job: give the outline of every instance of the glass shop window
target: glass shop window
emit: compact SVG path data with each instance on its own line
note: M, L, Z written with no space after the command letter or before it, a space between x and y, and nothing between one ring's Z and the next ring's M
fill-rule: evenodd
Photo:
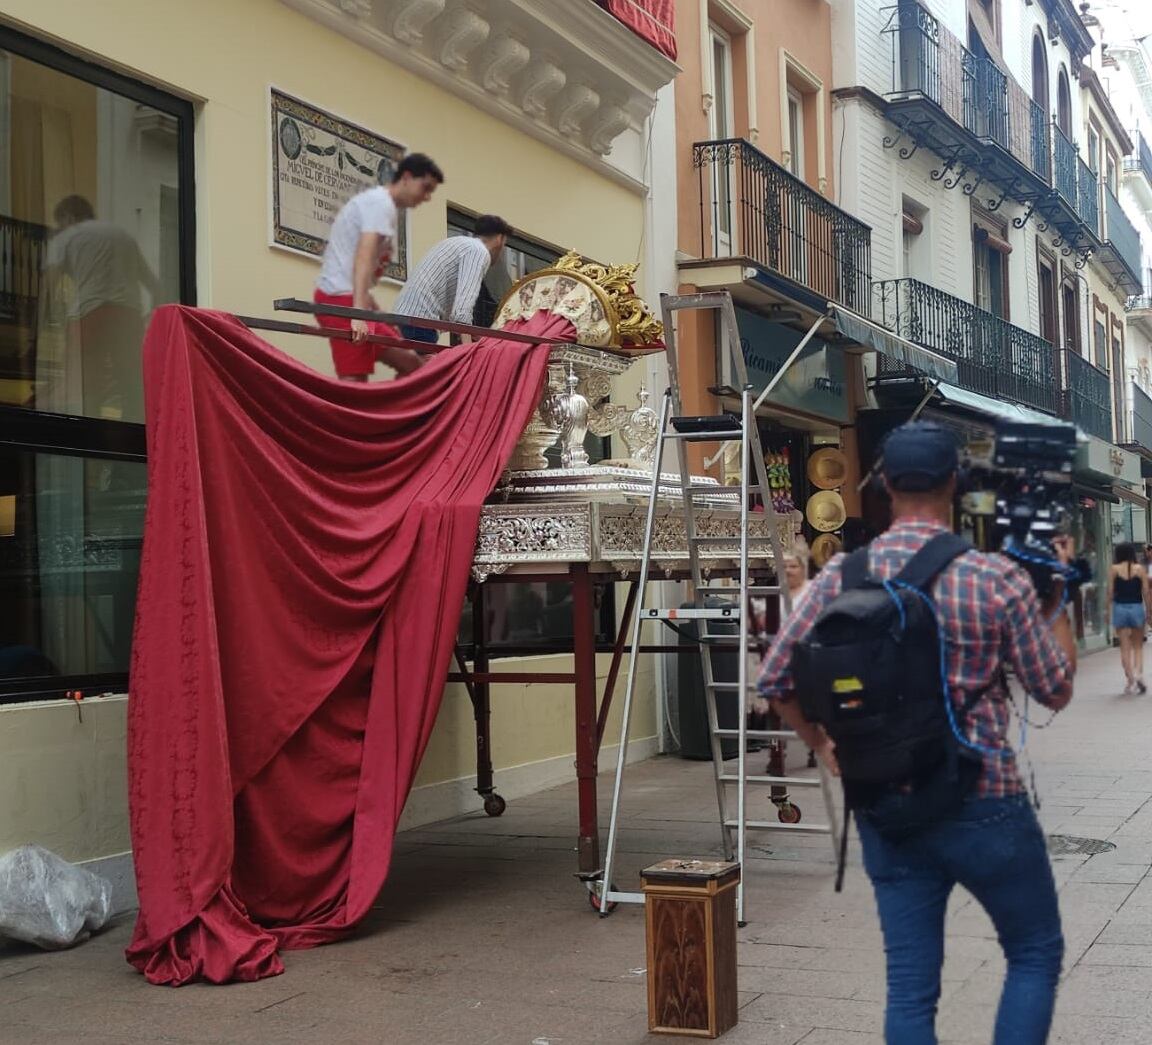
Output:
M192 105L7 28L0 28L0 702L60 695L68 688L126 690L146 483L141 343L151 312L163 302L195 302Z

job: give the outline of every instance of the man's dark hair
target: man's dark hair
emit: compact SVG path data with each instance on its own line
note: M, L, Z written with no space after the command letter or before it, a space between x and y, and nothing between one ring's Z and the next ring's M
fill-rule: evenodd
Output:
M497 215L481 215L475 222L474 232L477 237L489 237L501 235L510 235L512 230L506 221Z
M95 215L94 209L89 200L80 195L71 195L61 199L54 209L54 219L58 224L69 218L73 223L94 219Z
M441 169L428 155L421 153L411 153L403 158L393 173L392 179L393 183L399 182L404 175L408 174L415 178L430 176L439 184L443 184L445 179Z

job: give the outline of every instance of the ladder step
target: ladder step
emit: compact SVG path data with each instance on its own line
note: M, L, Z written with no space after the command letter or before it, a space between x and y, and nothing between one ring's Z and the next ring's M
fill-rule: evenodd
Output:
M784 730L773 730L747 729L743 732L745 737L753 739L798 739L798 735L794 731ZM719 728L713 731L716 737L740 737L739 729Z
M745 820L745 827L749 829L775 830L812 833L832 834L832 825L822 824L789 823L767 820ZM732 828L739 828L739 820L725 820L725 827Z
M748 783L795 787L819 787L823 784L819 778L781 777L766 775L755 775L747 774L744 779ZM739 783L739 775L726 773L720 775L718 779L727 783Z
M673 429L678 433L684 434L725 432L733 430L737 431L737 438L742 438L743 434L742 418L732 412L719 415L686 415L670 416L669 421Z
M732 544L740 542L741 536L739 534L730 536L696 536L688 543L707 544ZM766 535L756 535L748 534L745 539L750 543L755 543L772 542L773 538Z
M641 610L641 616L646 619L672 620L685 619L718 620L735 622L740 619L742 606L734 604L729 607L722 607L700 608L696 607L680 608L668 608L646 607Z
M697 588L697 592L719 594L737 597L741 593L738 586L702 585ZM747 589L747 594L751 596L763 596L780 594L781 590L780 586L766 585L750 585Z

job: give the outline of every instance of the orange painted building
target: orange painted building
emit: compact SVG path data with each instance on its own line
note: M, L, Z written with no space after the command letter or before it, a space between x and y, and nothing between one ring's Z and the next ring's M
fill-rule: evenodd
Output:
M676 9L680 72L675 82L679 293L726 289L733 295L752 386L761 389L832 302L866 319L870 312L870 228L836 206L836 155L833 137L831 7L823 0L678 0ZM859 515L858 472L851 425L864 388L861 360L833 320L819 326L806 351L788 370L759 413L765 448L778 466L787 452L792 503L802 512L812 488L807 484L807 459L819 445L840 445L850 469L840 490L848 515ZM715 315L707 312L680 312L678 331L684 411L708 415L740 405L728 375L718 363ZM804 521L804 535L810 543L817 533Z

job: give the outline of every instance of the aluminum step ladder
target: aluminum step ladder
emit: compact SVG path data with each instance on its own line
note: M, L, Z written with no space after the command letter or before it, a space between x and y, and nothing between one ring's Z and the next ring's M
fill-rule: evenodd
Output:
M650 622L693 622L697 625L720 825L725 855L744 866L749 829L831 834L835 854L839 831L831 783L822 763L816 778L784 775L782 747L797 734L784 729L748 729L747 697L755 688L749 676L749 654L757 649L749 628L752 598L777 599L782 617L792 610L788 590L780 585L783 550L779 528L784 519L775 512L756 420L756 410L804 347L805 338L758 399L750 388L731 295L727 292L661 297L670 384L662 401L638 583L640 606L632 622L631 651L640 649L643 626ZM701 551L713 543L733 543L731 538L697 534L698 497L716 490L692 485L687 444L695 442L740 446L740 542L738 586L707 583L701 562ZM722 349L727 354L741 395L741 416L687 417L682 415L674 315L687 309L717 312ZM646 605L655 525L661 493L660 476L664 450L671 440L677 447L683 515L695 605L677 608ZM629 661L604 869L584 877L594 906L604 917L619 903L644 903L643 893L617 890L613 880L630 725L637 676L635 651ZM789 788L822 788L828 822L805 825L783 814ZM748 741L762 739L781 757L772 760L779 773L748 774ZM775 820L749 817L748 786L768 787L781 815ZM777 584L753 585L749 550L770 547ZM739 679L735 682L719 682L714 675L713 650L736 648ZM737 694L738 728L720 728L717 708L717 693ZM726 770L722 747L729 738L739 742L735 774ZM745 925L743 874L737 897L738 922ZM754 535L749 531L754 517L767 521L767 536ZM759 496L765 514L751 513L751 499Z

